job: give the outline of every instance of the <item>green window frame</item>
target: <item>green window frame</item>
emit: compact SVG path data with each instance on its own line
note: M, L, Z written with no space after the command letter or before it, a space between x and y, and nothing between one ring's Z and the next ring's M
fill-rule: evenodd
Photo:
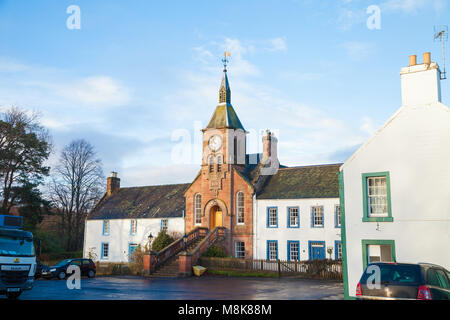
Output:
M376 172L374 173L363 173L362 176L363 201L363 215L362 222L393 222L391 201L390 180L390 172ZM368 186L367 182L369 177L385 177L386 179L387 201L387 205L388 215L384 217L379 217L369 216L368 201Z
M367 266L369 261L368 252L367 247L368 249L368 245L390 245L391 247L391 255L393 262L396 262L396 256L395 251L396 253L395 246L395 240L362 240L362 254L363 266L363 270L365 270Z

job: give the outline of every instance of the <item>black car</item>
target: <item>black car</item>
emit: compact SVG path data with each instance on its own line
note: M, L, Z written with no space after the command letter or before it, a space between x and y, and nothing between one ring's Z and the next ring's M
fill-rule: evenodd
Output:
M81 276L87 276L91 278L95 277L96 271L96 266L94 262L90 259L66 259L61 261L55 265L50 267L49 268L48 272L42 272L42 277L49 278L53 278L55 277L61 280L65 279L68 275L67 270L70 265L75 265L79 267L81 272Z
M386 263L379 262L369 264L365 270L356 289L356 297L359 299L380 299L384 300L397 299L432 300L450 300L450 272L441 266L425 263L414 264L402 263ZM379 271L379 285L375 287L375 280L377 271Z

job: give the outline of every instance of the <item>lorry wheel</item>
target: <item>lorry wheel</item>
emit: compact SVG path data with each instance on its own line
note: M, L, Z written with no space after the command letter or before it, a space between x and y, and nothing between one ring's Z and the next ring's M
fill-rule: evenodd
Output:
M9 292L11 293L7 293L7 298L11 300L15 300L16 299L20 296L22 292Z
M89 270L88 275L89 278L94 278L95 276L95 272L93 270Z
M64 271L61 271L58 275L58 279L60 280L64 280L66 277L66 275Z

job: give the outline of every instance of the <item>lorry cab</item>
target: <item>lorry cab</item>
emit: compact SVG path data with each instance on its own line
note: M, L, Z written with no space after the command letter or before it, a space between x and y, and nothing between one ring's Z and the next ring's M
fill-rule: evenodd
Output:
M34 275L36 267L36 257L32 233L21 230L22 224L22 217L4 215L0 215L0 294L4 294L11 299L16 299L25 290L29 290L33 287Z

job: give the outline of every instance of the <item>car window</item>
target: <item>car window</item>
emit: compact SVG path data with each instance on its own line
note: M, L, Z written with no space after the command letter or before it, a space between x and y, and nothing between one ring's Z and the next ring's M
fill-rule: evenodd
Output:
M89 265L90 264L89 260L83 260L82 263L84 265Z
M441 284L441 287L445 289L450 289L450 286L449 281L446 276L444 272L441 270L436 270L437 276Z
M427 272L427 284L432 286L441 287L441 284L439 280L438 275L435 269L430 268Z
M399 284L404 283L412 284L419 283L421 278L420 273L420 267L415 265L399 265L379 264L378 267L380 267L380 279L382 283L395 283ZM370 275L366 271L361 280L364 283Z
M74 260L69 264L73 265L77 265L80 266L81 265L81 261L79 260Z

